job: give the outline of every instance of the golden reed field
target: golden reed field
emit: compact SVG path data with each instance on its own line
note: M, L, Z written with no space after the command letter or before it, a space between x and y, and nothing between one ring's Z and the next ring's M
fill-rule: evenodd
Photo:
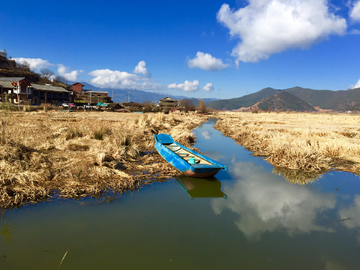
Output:
M158 155L154 147L154 141L153 134L162 133L171 133L175 140L180 141L185 145L190 146L195 140L191 130L207 119L207 117L193 114L150 114L99 112L9 112L2 111L1 118L5 123L2 127L2 143L0 147L0 208L7 208L17 207L27 203L35 203L49 198L57 191L61 197L78 198L84 196L98 196L108 190L121 192L125 190L133 190L140 186L153 181L161 181L178 173Z
M274 171L285 176L288 180L302 184L317 178L321 174L330 170L337 170L350 172L360 175L360 116L352 114L325 114L303 113L277 113L273 112L269 113L264 112L260 113L241 112L235 113L227 112L229 113L221 113L217 116L221 120L216 123L215 128L221 131L224 135L232 138L237 142L252 152L256 156L262 156L275 167Z

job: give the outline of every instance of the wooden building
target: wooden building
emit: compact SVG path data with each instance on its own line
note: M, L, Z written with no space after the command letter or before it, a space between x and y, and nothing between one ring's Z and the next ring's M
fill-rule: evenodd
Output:
M76 93L81 93L79 94L85 93L85 90L82 88L86 85L84 85L79 82L72 84L72 91Z
M56 105L60 105L63 103L67 103L71 101L72 92L69 91L62 87L55 86L47 84L48 85L32 84L31 85L30 90L30 94L29 96L31 100L31 104L35 105L39 105L42 103Z
M8 101L12 103L17 103L26 100L26 101L29 99L30 83L25 77L2 77L4 78L0 78L0 101L5 101L5 96L7 93L8 97Z

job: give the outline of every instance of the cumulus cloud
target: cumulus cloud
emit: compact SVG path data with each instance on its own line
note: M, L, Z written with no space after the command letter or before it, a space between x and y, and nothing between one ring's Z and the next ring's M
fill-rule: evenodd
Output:
M39 58L25 58L19 57L21 58L13 58L17 63L22 64L27 63L30 65L30 69L33 70L39 70L43 68L46 68L50 66L53 66L53 64L49 63L48 60L44 60Z
M151 75L146 68L146 62L144 61L140 61L136 67L135 68L133 72L133 73L138 74L142 74L146 77L150 77Z
M150 75L146 68L146 63L141 60L132 73L121 71L105 69L90 71L89 75L96 77L91 80L91 83L99 87L104 88L125 89L148 90L158 90L164 88L160 85L155 83L149 79ZM143 75L136 75L141 74Z
M360 1L357 1L354 5L350 12L350 18L354 19L352 20L360 21Z
M59 64L58 67L58 73L59 75L64 77L66 80L71 81L76 81L81 72L83 72L83 70L74 70L70 72L67 72L69 68L64 66L65 65Z
M243 8L236 10L231 10L228 4L223 4L217 14L217 20L230 30L231 36L240 38L241 40L232 52L232 56L236 57L236 63L243 62L256 62L262 59L267 59L270 55L281 52L290 48L305 48L333 34L343 35L346 31L347 25L345 19L337 16L330 12L325 0L249 0L249 4Z
M209 92L214 90L214 88L212 84L213 83L207 83L203 88L203 90Z
M199 84L198 80L195 80L192 82L186 80L183 84L176 84L174 83L167 86L170 89L178 89L187 92L191 92L198 91L199 89Z
M225 69L228 65L224 64L222 60L214 57L209 54L201 52L197 52L197 53L194 59L189 59L188 62L188 67L191 68L199 68L205 70L213 71L217 71Z

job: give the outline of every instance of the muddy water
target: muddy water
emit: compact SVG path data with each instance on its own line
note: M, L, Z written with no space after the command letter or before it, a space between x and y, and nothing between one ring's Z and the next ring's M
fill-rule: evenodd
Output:
M198 148L209 156L229 166L229 172L222 171L211 181L179 177L170 182L148 186L137 192L114 196L108 195L98 199L68 200L55 200L6 212L0 223L0 269L283 269L360 269L360 177L347 173L339 172L323 175L320 179L305 185L292 184L281 175L273 173L273 168L260 158L252 157L250 153L212 128L214 122L210 120L195 130Z

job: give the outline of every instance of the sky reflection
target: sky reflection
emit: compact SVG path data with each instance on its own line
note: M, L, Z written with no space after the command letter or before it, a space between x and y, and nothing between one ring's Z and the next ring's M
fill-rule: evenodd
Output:
M333 193L323 194L309 186L290 185L283 177L267 172L260 166L245 162L233 163L229 173L236 182L226 185L223 189L228 196L228 200L212 200L211 205L214 212L219 215L224 211L229 210L235 213L239 216L235 223L238 228L242 231L248 240L260 240L262 233L284 230L290 235L301 233L309 233L313 231L318 231L333 232L333 229L328 227L317 224L316 220L318 215L327 210L335 208L336 202L336 197Z

